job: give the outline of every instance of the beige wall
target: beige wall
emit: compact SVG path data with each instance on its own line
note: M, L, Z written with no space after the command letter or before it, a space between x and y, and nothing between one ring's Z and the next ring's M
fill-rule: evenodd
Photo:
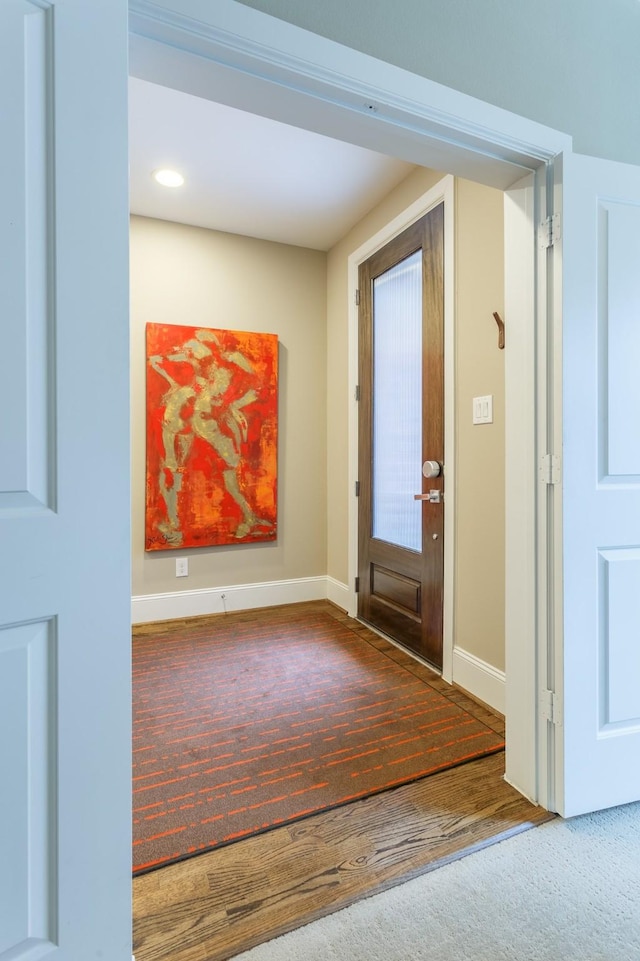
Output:
M503 310L503 195L498 191L464 181L456 181L456 412L456 499L454 640L457 645L499 669L504 669L504 354L497 349L497 329L491 313ZM348 335L347 259L350 254L441 179L441 174L418 168L329 252L327 293L328 395L328 441L328 573L339 581L347 582L348 545L347 541L349 497L347 447L348 373L347 369ZM494 424L471 426L472 396L494 394Z
M498 330L492 314L497 310L504 319L504 274L503 193L464 180L456 180L456 475L455 644L499 669L504 671L504 496L504 364L505 350L498 350ZM494 401L494 423L490 425L472 425L472 398L493 393Z
M326 261L325 253L134 216L131 223L131 311L133 511L133 595L143 595L322 575L326 573ZM144 330L146 322L193 325L275 333L279 336L279 441L278 540L274 543L148 553L144 552L145 424L144 388L145 378ZM175 578L175 556L190 556L190 576Z

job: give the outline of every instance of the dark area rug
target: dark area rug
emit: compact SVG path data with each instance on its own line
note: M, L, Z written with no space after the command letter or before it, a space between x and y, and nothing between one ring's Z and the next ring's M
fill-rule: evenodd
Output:
M198 623L133 639L134 734L133 752L133 871L139 874L281 825L429 775L502 749L504 739L327 613L293 611L285 618L271 618L268 611Z

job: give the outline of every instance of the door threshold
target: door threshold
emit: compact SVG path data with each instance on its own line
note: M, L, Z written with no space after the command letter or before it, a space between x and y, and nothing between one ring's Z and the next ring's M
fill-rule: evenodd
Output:
M364 626L384 639L400 650L407 654L422 665L427 668L439 677L442 677L442 670L439 669L426 659L421 656L409 647L360 617L356 614L355 619Z

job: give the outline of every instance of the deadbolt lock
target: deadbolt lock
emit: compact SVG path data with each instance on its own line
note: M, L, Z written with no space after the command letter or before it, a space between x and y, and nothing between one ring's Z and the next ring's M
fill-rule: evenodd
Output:
M423 463L422 471L424 478L434 478L440 476L442 472L442 466L439 461L433 460L428 460Z

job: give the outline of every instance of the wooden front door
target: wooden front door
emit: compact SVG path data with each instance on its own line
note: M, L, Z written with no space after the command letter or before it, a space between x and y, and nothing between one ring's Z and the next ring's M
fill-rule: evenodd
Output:
M442 462L444 455L444 370L443 366L444 290L443 265L444 207L441 203L368 259L359 268L360 313L359 354L360 407L359 416L359 491L358 616L409 648L440 669L442 665L444 517Z

